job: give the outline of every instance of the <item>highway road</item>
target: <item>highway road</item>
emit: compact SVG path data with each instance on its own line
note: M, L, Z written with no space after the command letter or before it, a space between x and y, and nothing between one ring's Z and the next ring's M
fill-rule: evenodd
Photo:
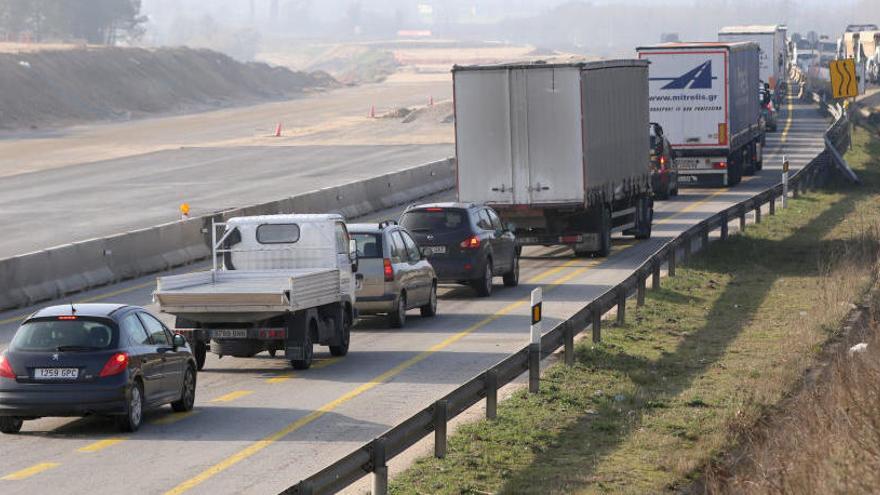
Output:
M181 202L190 203L194 215L282 198L320 188L370 177L453 156L452 125L408 125L392 119L368 119L371 104L380 112L396 107L426 105L429 95L440 101L451 97L451 82L424 81L374 84L344 88L286 101L179 116L155 118L119 123L80 126L59 130L0 133L0 223L6 231L28 234L0 236L0 258L149 226L176 220ZM277 122L284 124L282 138L271 137Z
M438 317L429 320L412 316L403 330L389 330L382 320L364 320L356 327L349 356L334 360L321 348L317 365L312 370L292 372L285 361L262 355L249 359L209 357L205 370L200 373L196 407L192 414L176 415L167 407L148 415L146 424L137 434L119 435L110 421L101 419L44 419L25 423L22 435L1 437L3 461L0 467L0 492L6 494L61 493L117 494L121 488L131 493L205 494L276 493L331 462L424 407L525 344L528 338L528 293L539 285L545 290L544 313L548 328L621 280L668 239L702 219L779 181L782 154L789 156L794 170L804 165L823 149L822 134L828 122L813 106L794 102L782 116L783 132L769 136L764 172L731 189L688 189L674 200L656 203L654 236L648 241L616 240L612 256L606 259L573 258L565 248L525 249L520 286L514 289L499 287L490 299L476 299L468 287L442 286ZM80 295L76 300L103 301L149 304L152 276ZM0 314L0 343L5 346L24 310ZM396 214L388 211L372 218Z

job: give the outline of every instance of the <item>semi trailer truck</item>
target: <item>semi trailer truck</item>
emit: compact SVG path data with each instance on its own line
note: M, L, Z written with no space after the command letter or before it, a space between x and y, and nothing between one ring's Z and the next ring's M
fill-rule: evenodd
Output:
M765 133L760 118L761 110L758 55L758 44L750 43L701 42L697 43L673 43L639 47L637 51L640 59L650 62L650 118L661 125L673 148L680 185L698 185L731 186L739 183L743 175L749 175L761 169L763 164L762 150Z
M653 215L648 110L648 63L637 60L553 64L533 63L453 67L458 194L459 201L491 204L517 236L518 250L524 245L569 245L577 255L609 255L612 232L618 231L640 238L650 238Z
M787 29L780 25L771 25L759 26L731 26L722 28L718 34L718 41L725 42L753 42L758 44L759 48L760 80L764 83L769 84L774 93L781 96L781 88L786 81L789 63L786 36Z

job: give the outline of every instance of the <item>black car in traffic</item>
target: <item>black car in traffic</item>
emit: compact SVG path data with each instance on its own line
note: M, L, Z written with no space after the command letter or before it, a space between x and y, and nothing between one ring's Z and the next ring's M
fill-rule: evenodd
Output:
M400 218L400 225L408 230L432 265L440 282L453 282L470 284L481 297L491 296L495 276L502 276L505 286L517 286L519 281L519 257L514 232L503 225L497 213L491 207L469 203L454 203L450 202L420 205L408 208Z
M32 314L19 327L5 353L0 356L0 433L17 433L22 427L23 421L43 417L105 415L115 417L122 431L135 431L141 426L145 409L168 404L178 413L193 409L196 385L196 362L183 336L173 334L154 316L141 307L111 304L77 304L48 307Z

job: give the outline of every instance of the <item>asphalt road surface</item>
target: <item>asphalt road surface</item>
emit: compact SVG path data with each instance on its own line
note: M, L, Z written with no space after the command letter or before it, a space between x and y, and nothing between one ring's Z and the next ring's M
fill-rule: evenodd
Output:
M783 153L790 158L793 169L800 168L823 149L822 134L828 123L813 106L795 102L791 111L782 113L782 132L769 136L764 171L732 189L686 189L674 200L656 203L654 236L642 242L617 237L611 257L604 259L573 258L569 250L557 247L525 249L520 286L510 290L499 285L490 299L477 299L468 287L442 286L438 317L424 320L413 313L404 329L390 330L381 319L363 319L354 330L350 355L341 359L330 358L325 348L318 348L319 363L311 370L292 372L285 361L262 355L247 359L209 357L204 371L199 374L196 408L192 414L176 415L167 407L149 414L142 430L132 435L118 435L111 421L98 418L72 419L44 419L26 422L22 434L0 438L3 462L0 471L0 492L5 494L62 493L117 494L122 489L129 493L275 494L342 456L426 406L527 343L529 333L528 296L533 287L543 286L546 329L577 311L586 302L623 279L664 242L700 220L779 181ZM76 300L109 301L148 305L153 284L151 276L80 295ZM0 348L7 344L24 310L0 314ZM390 216L397 212L385 212L374 217Z

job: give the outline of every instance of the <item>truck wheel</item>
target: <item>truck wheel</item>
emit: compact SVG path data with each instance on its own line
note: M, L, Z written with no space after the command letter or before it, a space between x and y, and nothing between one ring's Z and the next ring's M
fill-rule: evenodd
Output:
M479 297L487 297L491 296L493 289L493 283L494 275L492 260L488 259L486 263L483 276L471 282Z
M653 206L651 202L648 198L643 197L639 200L638 207L638 213L635 237L636 239L641 240L650 239L652 231L653 211Z
M14 434L19 433L23 425L23 419L19 417L5 416L0 417L0 432L7 434Z
M402 328L405 324L406 318L407 302L406 295L403 291L397 300L397 304L393 310L388 315L388 319L389 325L393 328Z
M332 356L339 357L347 355L350 344L350 335L352 323L349 311L345 310L344 311L342 330L340 338L340 343L337 345L332 345L328 347Z
M434 317L437 313L437 286L435 282L432 286L430 294L428 303L420 307L420 313L422 317Z
M197 369L200 371L203 369L206 361L207 347L205 342L201 341L197 341L194 345L193 352L197 365Z
M600 246L598 251L594 254L599 257L605 257L610 256L612 244L611 237L612 221L610 209L603 207L601 228L599 233L600 235Z
M306 330L302 344L304 356L302 360L291 360L291 363L294 369L301 370L305 370L310 368L313 360L313 351L314 353L313 344L311 338L311 331L314 324L313 322L307 332Z
M518 286L519 282L519 278L520 264L519 255L515 255L512 264L511 270L503 276L503 282L506 287L514 287Z
M742 165L740 161L736 160L737 161L729 161L728 174L728 186L735 186L741 182L742 174Z

